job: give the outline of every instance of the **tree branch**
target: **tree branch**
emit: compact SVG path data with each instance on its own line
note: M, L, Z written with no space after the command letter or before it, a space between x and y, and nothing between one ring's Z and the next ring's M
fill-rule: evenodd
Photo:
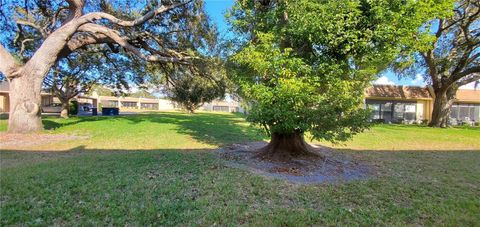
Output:
M480 80L480 74L476 75L475 75L467 79L459 81L456 83L459 87L473 82L478 81Z
M109 38L111 40L112 40L128 51L145 60L151 62L171 62L183 64L189 64L188 60L194 59L195 57L188 56L176 57L168 57L162 56L158 53L151 53L150 55L146 55L139 49L135 47L129 43L127 38L120 36L119 32L115 30L96 24L89 23L79 27L79 31L97 33Z
M457 74L452 76L452 78L454 82L459 80L464 77L468 76L468 75L476 73L480 73L480 66L476 65L478 66L476 66L466 69L463 71Z
M36 24L32 22L24 20L18 19L15 20L15 21L17 24L31 27L38 31L42 36L44 38L46 38L48 35L46 31L43 28Z
M193 2L193 0L189 0L184 2L183 2L166 6L163 5L159 7L132 21L127 21L119 19L112 15L107 13L99 12L89 13L84 16L84 19L89 20L93 20L106 19L117 25L125 27L131 27L140 25L151 19L157 15L166 12L170 10L187 4L191 2Z
M2 72L7 78L11 79L20 76L16 74L20 66L18 64L12 55L4 48L2 44L0 44L0 72Z
M67 1L69 5L68 10L69 8L69 14L67 18L64 22L63 24L65 24L76 18L78 18L82 16L83 14L83 8L85 3L84 0L67 0Z
M434 86L438 86L439 84L439 80L437 71L434 59L431 51L426 52L428 53L421 53L421 55L424 59L428 67L430 76L432 80Z
M22 55L25 50L25 44L28 42L34 41L34 39L24 39L21 43L21 47L19 53L19 55Z

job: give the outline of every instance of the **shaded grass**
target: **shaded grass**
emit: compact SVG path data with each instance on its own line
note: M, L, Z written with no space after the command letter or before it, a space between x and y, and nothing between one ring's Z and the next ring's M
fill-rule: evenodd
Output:
M254 140L260 140L264 138L261 132L247 125L241 114L209 113L198 113L194 115L177 112L166 112L162 113L145 114L111 117L74 117L67 119L62 119L54 117L43 118L43 123L47 133L62 133L80 135L89 137L89 139L64 142L33 147L37 150L64 150L71 149L80 145L90 149L123 149L127 150L134 149L181 149L214 148L222 144L237 143ZM0 126L7 123L1 122Z
M367 180L344 183L312 185L299 185L263 177L244 171L227 167L210 150L220 145L242 141L264 139L255 129L249 127L240 115L202 113L194 115L175 113L159 113L134 116L60 119L48 118L43 121L49 133L63 133L89 135L87 140L69 141L31 148L37 150L68 150L54 153L7 151L0 152L0 201L1 225L19 224L24 225L149 225L236 225L240 224L260 226L285 225L297 226L313 225L480 225L480 158L478 129L433 129L410 126L380 125L359 136L338 151L371 165L375 170L375 176ZM426 137L426 143L417 142ZM433 145L441 149L430 149ZM393 146L397 152L391 152Z

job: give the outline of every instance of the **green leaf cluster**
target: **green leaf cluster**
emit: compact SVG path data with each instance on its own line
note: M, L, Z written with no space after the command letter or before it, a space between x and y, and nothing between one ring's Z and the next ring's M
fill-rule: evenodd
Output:
M384 70L398 55L400 51L426 18L425 14L418 14L418 9L434 2L426 2L410 0L376 0L339 1L327 0L318 1L306 0L291 1L285 0L273 0L269 1L237 1L236 5L227 13L227 18L240 39L244 40L230 58L229 77L238 84L240 94L248 104L248 120L263 127L269 133L289 134L296 131L307 132L315 139L321 139L334 142L347 140L353 135L368 128L368 111L363 109L364 90L380 71Z

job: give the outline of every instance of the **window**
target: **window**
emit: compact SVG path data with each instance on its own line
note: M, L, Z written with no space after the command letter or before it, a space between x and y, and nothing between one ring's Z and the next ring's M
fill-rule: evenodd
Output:
M404 119L410 121L415 121L416 119L416 105L414 104L405 104L405 110Z
M380 105L381 111L381 119L384 119L386 123L387 122L391 122L392 120L392 111L393 103L391 102L387 102L385 103Z
M213 106L213 111L225 112L229 112L229 107L227 106Z
M137 103L135 102L131 102L123 101L122 103L121 101L122 107L129 108L137 108Z
M458 116L458 107L457 105L453 105L451 109L450 117L455 119L459 119Z
M366 104L368 109L369 108L372 112L371 119L375 119L375 120L379 119L383 119L385 123L386 122L391 122L392 118L392 111L393 103L388 101L367 100Z
M372 110L372 114L371 119L382 119L386 122L400 122L407 121L411 122L416 120L416 102L399 102L393 101L371 100L366 100L366 107Z
M404 113L405 105L401 103L396 103L394 106L394 113L393 117L395 122L400 122L404 120Z
M461 104L455 103L457 104L452 105L450 116L450 117L455 119L457 120L464 121L468 120L478 122L480 121L480 104Z
M396 102L394 105L394 121L397 122L407 121L411 122L416 120L416 103L408 102Z
M158 107L158 103L141 103L141 109L147 109L154 110L158 110L159 106Z
M367 104L368 108L372 110L372 119L381 119L380 116L380 104Z

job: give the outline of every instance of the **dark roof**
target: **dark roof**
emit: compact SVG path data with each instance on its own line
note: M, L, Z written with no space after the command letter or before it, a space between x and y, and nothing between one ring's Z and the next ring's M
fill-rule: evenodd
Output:
M407 86L389 85L374 85L366 89L366 97L379 97L390 98L411 99L431 99L432 97L430 93L426 87Z

